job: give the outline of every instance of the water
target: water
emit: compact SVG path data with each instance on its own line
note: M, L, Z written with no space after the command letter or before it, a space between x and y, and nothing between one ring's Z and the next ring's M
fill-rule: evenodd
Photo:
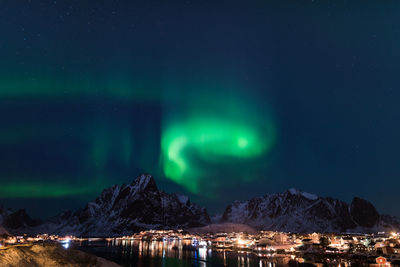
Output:
M291 257L278 257L271 259L260 258L251 252L241 252L225 250L213 250L210 248L200 248L194 249L191 245L191 240L152 241L130 240L113 240L109 241L101 240L96 241L84 241L73 244L74 247L83 251L88 252L115 262L123 266L143 266L156 267L160 266L164 267L175 266L196 266L200 267L213 266L255 266L259 267L264 266L286 266Z
M297 260L302 261L302 258L299 259L292 255L282 255L270 257L265 257L268 255L258 255L252 252L248 251L219 250L208 248L192 248L190 240L149 241L133 240L116 240L114 239L109 241L103 240L87 241L75 242L72 246L83 251L96 255L115 262L123 266L148 267L184 267L188 266L203 267L235 266L242 267L261 267L265 266L270 267L283 266L287 266L291 263L296 266ZM352 262L359 266L366 266L366 261L351 262L348 260L339 258L333 259L317 259L320 266L327 263L331 266L350 266Z

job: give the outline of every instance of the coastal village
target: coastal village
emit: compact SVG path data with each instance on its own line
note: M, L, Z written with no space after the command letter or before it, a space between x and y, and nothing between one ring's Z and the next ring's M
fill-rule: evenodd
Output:
M399 233L392 232L388 233L383 232L371 234L348 233L344 234L324 234L318 233L304 234L267 231L261 231L251 234L246 232L192 233L182 230L148 230L129 236L102 238L83 238L71 236L62 236L43 234L32 237L25 235L19 236L3 235L0 241L0 249L6 249L16 246L29 246L33 244L60 243L66 250L75 244L103 240L113 245L128 246L139 241L139 253L163 256L167 253L176 253L183 250L198 252L199 259L206 258L207 253L214 251L225 252L234 251L253 255L260 258L275 259L279 262L287 264L291 262L304 263L311 263L317 266L322 266L328 262L334 265L346 266L350 263L358 260L371 265L383 266L396 265L400 263L400 238Z

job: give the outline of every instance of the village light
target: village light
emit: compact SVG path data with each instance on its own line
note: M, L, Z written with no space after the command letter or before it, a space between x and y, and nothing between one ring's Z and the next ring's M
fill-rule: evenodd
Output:
M239 238L237 242L238 242L239 245L245 245L248 243L246 241L240 238Z
M376 259L376 263L379 264L386 264L387 262L386 258L382 257L377 257Z

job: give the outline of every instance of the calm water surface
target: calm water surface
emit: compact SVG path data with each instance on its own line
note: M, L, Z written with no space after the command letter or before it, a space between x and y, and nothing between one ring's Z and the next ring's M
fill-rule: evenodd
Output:
M296 263L291 256L265 257L261 257L251 252L243 252L227 250L217 250L209 248L200 248L194 249L191 245L191 240L152 241L130 240L113 240L109 241L103 240L97 240L95 241L86 241L76 242L72 245L78 249L107 259L115 262L123 266L153 267L194 266L202 267L209 266L242 266L251 267L255 266L260 267L265 266L269 267L280 266L288 266L289 261ZM345 260L336 259L336 262L331 262L330 266L346 266L350 265Z

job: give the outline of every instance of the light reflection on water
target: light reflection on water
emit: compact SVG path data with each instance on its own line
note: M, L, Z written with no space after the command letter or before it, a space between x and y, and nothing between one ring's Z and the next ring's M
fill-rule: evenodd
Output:
M175 240L153 241L146 241L129 239L125 240L113 239L109 241L83 241L73 245L82 250L113 261L124 266L136 266L140 267L148 266L161 267L180 266L184 267L189 266L203 267L218 266L258 267L265 267L288 266L289 261L293 259L289 256L265 257L259 257L252 252L225 250L219 250L203 247L195 248L191 246L191 240ZM333 264L337 266L340 264Z

